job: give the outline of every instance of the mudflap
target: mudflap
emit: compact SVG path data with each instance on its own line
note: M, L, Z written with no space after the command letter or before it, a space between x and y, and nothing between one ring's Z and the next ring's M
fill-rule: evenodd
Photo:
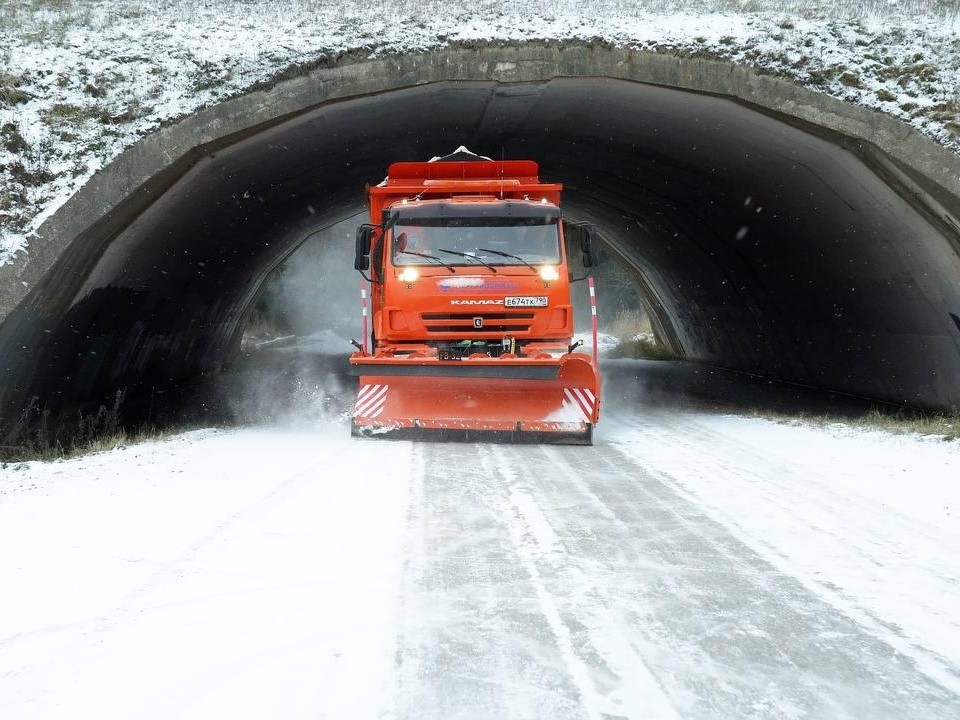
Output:
M542 359L535 365L522 361L508 362L493 360L444 363L427 358L357 362L360 382L352 420L352 435L362 437L443 441L523 443L592 444L593 430L599 417L600 380L598 372L588 357L581 354L568 354L545 363Z

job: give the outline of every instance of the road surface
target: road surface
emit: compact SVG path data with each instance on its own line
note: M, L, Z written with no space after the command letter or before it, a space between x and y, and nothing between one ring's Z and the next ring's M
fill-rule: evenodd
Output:
M351 439L341 419L305 426L203 431L67 462L7 465L0 475L0 718L152 717L515 718L960 718L960 534L956 520L960 455L957 444L834 428L801 427L678 407L633 407L615 400L631 393L612 382L606 389L611 400L593 448L414 443Z

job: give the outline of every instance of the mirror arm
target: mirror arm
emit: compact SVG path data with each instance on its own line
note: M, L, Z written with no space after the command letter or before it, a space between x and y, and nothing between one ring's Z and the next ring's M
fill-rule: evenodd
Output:
M364 271L357 271L362 275L363 279L372 284L383 284L381 280L373 279L372 277L368 277Z

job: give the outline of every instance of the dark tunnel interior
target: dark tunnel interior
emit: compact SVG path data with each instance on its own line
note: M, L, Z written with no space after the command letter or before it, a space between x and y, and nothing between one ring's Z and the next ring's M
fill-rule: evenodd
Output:
M637 272L639 287L662 341L684 358L770 378L915 407L935 409L960 408L960 261L956 240L869 167L854 145L724 98L619 80L568 77L539 83L451 82L424 85L323 105L206 154L104 247L77 241L0 327L3 382L0 416L8 425L23 417L24 406L60 411L103 401L119 389L139 399L220 370L236 351L245 319L264 278L311 233L363 211L365 183L378 183L390 162L443 155L460 145L493 157L535 159L545 179L565 183L565 214L596 223L603 243Z

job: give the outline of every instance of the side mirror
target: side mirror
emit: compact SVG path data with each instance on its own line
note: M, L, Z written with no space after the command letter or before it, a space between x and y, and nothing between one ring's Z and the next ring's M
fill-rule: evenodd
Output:
M584 267L592 267L595 263L595 259L593 253L594 244L596 233L596 227L592 224L583 224L581 227L581 243L582 259Z
M363 225L357 228L356 242L355 269L362 272L368 270L370 266L370 259L371 237L374 229L368 225Z
M576 247L578 246L582 247L584 241L583 238L582 226L579 224L574 224L564 219L563 224L564 233L568 255L572 258Z

